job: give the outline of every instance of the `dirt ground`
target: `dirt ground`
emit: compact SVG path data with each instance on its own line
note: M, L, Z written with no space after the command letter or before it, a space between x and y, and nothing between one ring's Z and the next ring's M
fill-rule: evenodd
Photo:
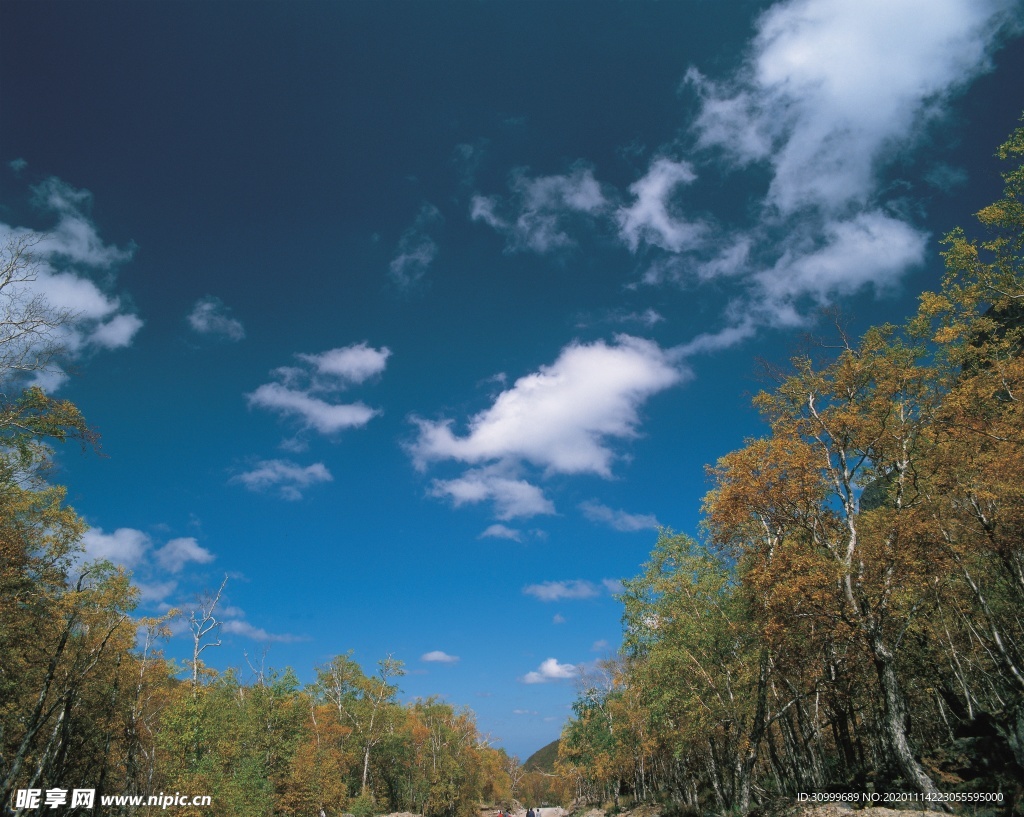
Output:
M810 807L796 808L791 812L792 817L950 817L947 813L930 810L926 811L897 810L881 807L870 807L858 810L835 804L828 804Z
M948 813L931 810L897 810L881 807L872 807L857 809L841 804L802 805L794 804L791 808L778 812L772 812L780 817L951 817ZM631 811L621 812L617 817L660 817L657 807L646 805ZM569 813L561 808L546 808L534 810L541 812L541 817L564 817ZM607 817L606 810L593 808L578 817ZM496 817L497 809L481 809L478 813L478 817ZM526 809L507 812L510 817L526 817ZM419 817L415 815L395 814L386 817Z
M851 807L839 804L827 804L811 806L802 806L794 804L792 808L788 809L784 812L784 817L950 817L949 814L932 810L925 811L913 810L897 810L881 807L872 807L855 810ZM643 806L633 811L622 812L618 817L656 817L657 809L650 806ZM592 809L580 817L606 817L606 812L601 809Z

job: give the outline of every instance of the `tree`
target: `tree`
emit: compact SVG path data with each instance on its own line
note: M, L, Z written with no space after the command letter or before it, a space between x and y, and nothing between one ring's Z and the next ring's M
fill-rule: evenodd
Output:
M65 351L61 340L61 329L72 321L74 316L70 310L53 308L36 288L39 263L32 250L44 239L40 234L22 232L11 234L0 249L0 383L6 383L25 374L45 371L54 357Z
M367 795L371 754L386 733L390 723L394 701L398 688L390 683L390 679L404 676L404 664L390 656L378 662L378 674L368 678L350 654L337 656L327 665L317 669L316 693L335 706L343 723L350 726L360 745L362 760L361 795Z
M705 779L714 792L720 810L749 808L754 766L768 724L767 697L769 667L766 650L759 643L734 573L725 559L687 537L662 533L642 575L625 583L623 621L625 630L626 686L638 692L648 712L651 731L671 730L672 736L666 736L676 752L702 758Z

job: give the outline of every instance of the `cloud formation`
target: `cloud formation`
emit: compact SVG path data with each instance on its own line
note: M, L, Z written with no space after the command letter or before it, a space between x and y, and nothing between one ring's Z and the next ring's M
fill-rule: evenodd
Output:
M499 523L496 523L489 526L481 533L479 538L502 538L518 542L522 541L522 535L520 531Z
M318 354L300 354L296 356L311 366L315 375L321 378L327 378L330 382L317 387L329 389L332 383L343 387L361 384L368 379L383 372L392 351L386 347L375 349L364 342L350 346L332 349Z
M541 489L526 480L508 476L501 466L487 468L471 469L458 478L447 480L434 480L429 491L433 497L450 497L455 507L486 501L493 501L496 518L506 521L516 518L526 518L538 515L548 515L556 513L554 504L546 497Z
M574 474L589 473L609 478L615 453L609 444L612 440L636 438L640 422L639 409L649 397L680 382L685 375L671 355L651 341L620 334L612 345L600 340L590 344L573 343L564 348L555 362L517 380L512 387L500 393L491 407L470 418L466 435L455 434L452 420L432 421L415 418L419 434L410 451L420 469L433 461L448 459L471 464L499 461L526 461L550 473Z
M432 234L443 221L440 211L427 202L421 208L412 226L403 233L399 241L394 255L389 265L389 273L392 280L401 288L409 288L421 280L434 260L438 252L438 245Z
M674 252L678 252L696 245L707 232L707 226L698 221L690 221L676 212L672 204L673 195L679 187L692 183L697 177L692 165L684 161L675 161L662 157L652 163L645 176L630 186L630 190L635 200L630 206L621 208L616 215L621 237L634 253L643 242Z
M588 580L580 580L558 581L549 581L524 587L522 592L544 602L551 602L565 600L576 600L594 598L601 594L600 588Z
M941 120L951 98L990 66L990 55L1012 13L1011 0L909 0L897 4L876 0L853 4L839 0L783 0L762 13L743 64L732 76L712 80L693 67L685 79L699 97L699 111L691 127L695 149L710 170L767 172L769 180L749 225L709 225L716 239L703 247L693 242L651 241L670 253L652 261L643 279L649 283L733 278L740 288L726 317L728 331L701 338L688 351L707 351L750 337L759 325L802 325L812 309L870 286L881 292L895 285L908 270L923 262L928 235L905 216L884 175L892 161L921 140L929 126ZM624 237L635 251L639 238L624 231ZM652 163L648 177L664 165L661 158Z
M469 419L466 432L459 436L451 419L432 421L413 416L418 434L407 448L420 471L437 462L448 460L472 466L455 478L433 480L430 495L450 498L456 506L489 501L494 504L496 517L501 521L556 512L553 502L523 473L526 468L540 469L543 475L590 473L610 479L616 454L613 443L639 436L640 408L651 396L680 382L686 374L673 355L649 340L618 334L614 342L574 343L564 348L554 363L519 379L496 397L492 405Z
M349 403L332 402L336 394L383 372L391 352L386 346L376 350L364 342L315 354L301 354L295 355L303 365L281 367L275 370L276 381L261 385L245 396L249 405L270 410L283 416L296 418L304 428L328 435L367 424L381 410L372 408L361 402Z
M301 499L303 490L313 485L333 481L333 476L323 463L316 463L304 467L290 460L273 459L259 461L250 469L231 478L231 482L243 485L250 490L260 492L275 490L286 500L296 501Z
M209 550L199 545L194 537L183 537L170 540L154 551L151 537L143 531L130 528L120 528L109 534L98 528L91 528L83 534L82 541L85 560L105 559L128 569L157 566L168 573L179 573L188 563L208 564L216 558Z
M697 96L697 111L685 138L657 151L642 174L624 194L598 182L591 167L581 163L568 175L531 177L521 170L513 172L508 197L475 195L469 216L507 236L506 250L545 253L575 245L574 233L584 221L611 232L637 259L641 284L674 284L690 288L711 282L730 297L721 328L680 347L685 355L722 349L753 337L763 326L805 326L819 307L866 289L881 295L896 286L908 271L923 263L928 236L908 213L905 185L893 186L893 166L926 140L929 129L942 122L954 97L991 66L991 55L1006 32L1022 29L1016 0L868 0L855 4L842 0L780 0L761 14L741 64L730 74L712 78L691 67L683 84ZM732 222L693 211L686 192L736 174L746 175L754 194ZM938 166L923 179L926 184L947 187L964 181L963 172Z
M425 662L444 663L456 663L461 659L457 656L450 655L440 650L436 650L425 653L421 656L421 660Z
M83 534L82 539L86 561L100 559L109 561L129 569L133 569L140 564L152 544L149 536L141 531L129 528L120 528L109 534L103 532L102 528L91 528Z
M221 622L221 632L241 636L261 643L291 643L308 640L304 637L286 633L282 634L270 633L262 627L258 627L243 619L229 619Z
M360 402L352 404L334 404L313 396L307 391L289 388L279 383L268 383L260 386L253 392L246 396L250 406L265 408L285 416L297 417L305 427L326 435L333 434L345 429L363 426L380 412Z
M580 509L586 518L592 521L607 525L618 531L629 532L651 529L659 527L658 521L654 515L631 514L624 511L610 508L594 500L590 500L580 504Z
M568 233L568 225L578 216L595 216L607 207L608 202L590 167L577 166L569 174L533 177L528 176L525 170L514 171L510 183L511 195L506 201L496 196L475 195L471 200L470 220L483 222L505 236L507 252L529 251L542 254L574 246L575 242Z
M556 658L549 658L541 663L537 670L529 672L521 678L522 682L528 684L546 683L546 682L569 679L575 677L577 673L576 665L559 663Z
M188 563L208 564L216 558L210 551L199 545L194 537L181 537L169 541L154 553L157 563L164 569L172 573L179 573Z
M208 294L197 301L187 318L190 327L199 334L217 337L236 342L245 338L245 332L243 324L237 319L230 316L230 311L219 298Z
M948 98L990 67L989 54L1014 4L1000 0L908 0L898 3L873 0L852 4L839 0L790 0L773 5L760 17L757 33L742 69L731 79L715 83L692 69L687 78L700 92L703 107L694 125L700 147L718 148L737 166L766 161L773 171L766 204L785 215L810 206L841 214L851 205L866 206L876 193L877 170L884 153L921 135L922 123L937 117Z

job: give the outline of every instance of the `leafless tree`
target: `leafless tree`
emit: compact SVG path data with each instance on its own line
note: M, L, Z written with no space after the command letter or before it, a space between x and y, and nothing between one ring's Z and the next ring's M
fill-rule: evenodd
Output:
M219 602L229 577L225 576L218 590L214 596L207 595L199 599L198 608L190 611L189 618L189 626L193 636L192 683L193 695L198 687L199 679L200 655L205 649L222 645L219 636L215 642L208 641L203 643L205 638L212 632L219 632L221 623L214 615L216 607Z
M51 365L53 360L63 349L61 329L71 323L76 315L70 310L53 307L36 285L39 279L40 261L33 251L44 237L36 233L16 233L8 236L0 247L0 384L24 373L46 371Z

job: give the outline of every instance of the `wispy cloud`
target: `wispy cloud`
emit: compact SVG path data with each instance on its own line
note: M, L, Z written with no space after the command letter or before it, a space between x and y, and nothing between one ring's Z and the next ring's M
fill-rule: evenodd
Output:
M409 288L421 280L438 254L438 245L432 234L443 221L440 210L428 203L422 206L413 224L402 234L389 267L389 273L393 281L401 288Z
M289 388L279 383L268 383L260 386L246 397L250 405L268 409L282 415L297 417L304 426L326 435L333 434L345 429L360 427L367 423L380 412L360 402L352 404L340 404L330 403L305 391Z
M225 633L239 636L263 643L291 643L308 640L307 637L286 633L280 634L272 633L247 621L240 619L230 619L221 622L221 631Z
M332 481L334 477L323 463L316 463L306 466L287 460L274 459L258 461L250 469L231 478L231 482L243 485L250 490L259 492L275 490L285 499L295 501L301 499L303 490L314 485Z
M479 538L499 538L506 539L518 542L522 541L522 532L499 523L488 526L481 534Z
M231 317L230 311L219 298L208 294L197 301L187 318L190 327L198 334L222 338L237 342L245 338L245 332L243 324L238 319Z
M270 410L281 415L297 419L304 428L328 435L367 424L381 410L372 408L361 402L349 403L330 402L335 394L382 372L391 353L387 347L374 349L364 342L315 354L300 354L296 356L303 365L282 367L274 371L276 381L261 385L246 396L249 405Z
M460 660L459 656L450 655L443 651L439 650L435 650L426 653L421 656L421 661L437 663L456 663Z
M537 670L526 673L521 679L523 683L530 684L543 683L574 678L577 673L576 665L559 663L556 658L549 658L541 663Z
M590 581L579 579L581 580L557 581L549 581L524 587L522 592L544 602L551 602L565 600L574 600L594 598L602 594L599 587Z
M652 514L633 514L620 510L613 509L593 500L580 503L580 509L586 518L592 521L607 525L620 532L632 532L660 527L658 521Z
M542 254L574 246L576 242L569 236L568 225L573 219L581 216L595 216L607 207L608 202L590 167L578 165L569 174L530 177L524 169L513 172L510 183L511 195L506 199L496 196L475 195L471 201L470 216L473 221L483 222L506 237L506 249L510 252L529 251Z
M466 470L461 477L447 480L434 480L429 493L436 497L447 497L451 499L455 507L487 501L494 502L496 518L507 521L516 518L526 518L538 515L555 514L555 506L544 494L540 488L523 479L509 476L502 466Z
M653 162L644 177L631 185L630 190L634 197L633 203L618 210L617 217L621 237L632 251L636 251L642 243L651 244L666 250L677 252L693 247L708 231L707 225L676 214L672 205L673 196L680 187L692 183L697 177L693 167L687 162L661 157Z
M602 582L603 587L611 594L616 595L623 593L625 588L622 582L617 579L603 579Z
M199 545L194 537L182 537L180 538L172 539L154 553L157 563L163 568L172 573L179 573L188 563L207 564L215 559L215 555L205 548Z

